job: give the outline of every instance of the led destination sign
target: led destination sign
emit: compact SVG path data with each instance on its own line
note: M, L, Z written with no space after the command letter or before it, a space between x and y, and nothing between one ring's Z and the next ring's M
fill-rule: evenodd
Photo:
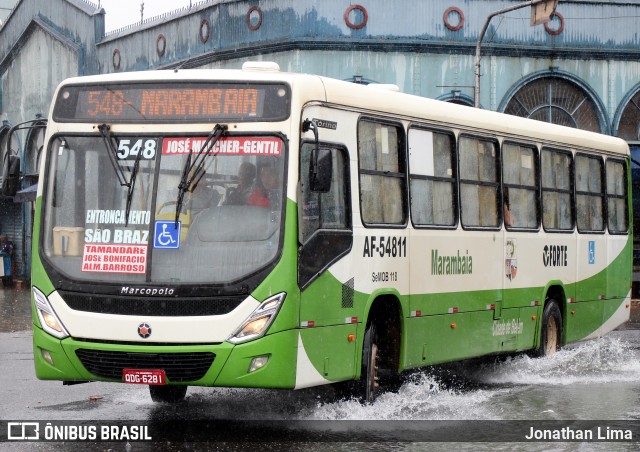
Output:
M276 121L285 119L289 116L290 100L290 89L286 84L208 83L199 82L179 84L132 84L72 85L61 88L54 109L53 120L61 122L189 122L254 121Z

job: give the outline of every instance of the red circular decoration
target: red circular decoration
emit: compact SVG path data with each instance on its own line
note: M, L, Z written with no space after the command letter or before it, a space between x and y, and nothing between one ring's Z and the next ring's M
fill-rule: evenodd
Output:
M246 22L247 26L251 31L255 31L257 30L261 27L263 19L263 13L261 9L257 6L252 6L248 11L246 15ZM258 19L257 23L253 24L251 20L251 15L256 11L258 15Z
M352 29L361 29L367 24L368 20L368 14L366 9L363 6L355 4L357 5L352 5L345 11L344 15L344 19L347 26ZM349 18L350 13L355 10L359 10L363 14L363 18L361 22L355 25Z
M563 16L559 13L558 12L554 12L551 16L551 20L545 23L544 24L545 29L548 34L553 35L558 35L562 33L564 29L565 24ZM550 24L554 17L555 17L559 18L560 24L559 28L554 30L550 28L549 24Z
M443 17L443 20L445 25L449 30L454 31L458 31L463 27L465 19L464 14L460 8L456 7L450 7L445 10ZM451 13L455 13L458 17L459 21L457 25L452 25L449 21L449 17Z
M165 53L166 49L166 39L164 35L159 33L156 44L156 48L158 56L162 57Z
M112 57L112 63L115 70L116 68L116 70L120 68L121 61L121 57L119 49L116 48L113 52Z
M211 30L209 22L207 19L202 19L199 32L201 42L205 44L208 40L210 36L210 32Z

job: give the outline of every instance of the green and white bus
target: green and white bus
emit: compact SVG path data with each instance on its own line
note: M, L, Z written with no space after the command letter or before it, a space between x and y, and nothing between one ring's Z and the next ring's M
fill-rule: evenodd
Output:
M148 385L153 401L175 401L184 398L188 385L293 389L342 382L368 402L403 370L486 355L524 351L546 356L565 344L601 336L629 319L632 255L629 148L624 141L607 136L404 94L387 85L360 85L313 75L282 73L275 63L246 63L241 70L178 70L100 75L67 79L56 90L49 117L36 204L32 275L35 370L38 378L65 382L107 381Z

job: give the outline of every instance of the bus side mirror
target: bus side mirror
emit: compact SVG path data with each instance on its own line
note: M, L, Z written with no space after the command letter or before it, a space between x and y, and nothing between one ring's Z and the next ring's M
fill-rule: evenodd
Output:
M330 190L332 177L332 154L330 149L322 148L315 148L312 152L309 178L311 191L325 193Z
M310 130L314 133L315 145L314 149L311 154L309 178L311 191L325 193L330 190L332 175L332 155L330 149L321 149L319 145L318 127L315 120L305 119L302 124L301 131L306 132Z

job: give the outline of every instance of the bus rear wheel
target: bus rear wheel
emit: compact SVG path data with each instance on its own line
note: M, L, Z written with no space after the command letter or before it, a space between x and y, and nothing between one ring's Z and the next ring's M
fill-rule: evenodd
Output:
M543 313L541 335L540 345L536 352L537 357L549 356L557 352L560 348L562 344L562 316L560 310L556 301L552 299L547 301Z
M162 403L176 403L182 401L185 397L187 390L188 386L186 385L175 386L155 385L150 385L149 390L152 401Z

